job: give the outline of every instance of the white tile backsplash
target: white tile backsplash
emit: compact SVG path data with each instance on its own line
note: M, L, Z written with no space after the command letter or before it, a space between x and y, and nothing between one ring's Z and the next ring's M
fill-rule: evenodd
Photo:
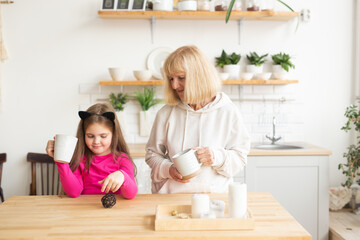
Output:
M304 139L303 130L303 105L296 100L296 89L293 84L279 86L267 85L229 85L223 86L222 90L229 95L242 114L244 122L249 132L252 142L270 141L264 135L272 135L272 121L274 115L277 120L276 135L282 137L281 141L301 141ZM133 96L135 91L142 89L142 86L101 86L100 88L95 84L80 84L79 89L80 97L79 108L83 110L95 103L106 101L110 92L118 93L123 92ZM125 105L126 118L125 121L126 128L125 133L125 138L128 143L147 143L148 137L139 137L139 111L141 111L139 103L133 98ZM164 104L159 104L150 110L153 122L157 112ZM163 94L162 86L156 86L157 96L162 98ZM279 100L285 96L285 102Z

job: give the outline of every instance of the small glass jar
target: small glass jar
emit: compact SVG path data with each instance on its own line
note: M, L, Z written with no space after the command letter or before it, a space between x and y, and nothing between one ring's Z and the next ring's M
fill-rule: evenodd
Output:
M242 1L240 0L235 0L233 7L233 9L231 10L236 11L242 11ZM230 2L229 3L230 5Z
M228 7L228 1L226 0L215 0L215 11L227 11Z
M250 11L260 11L260 7L259 0L246 0L246 7L247 9L245 10Z
M273 11L274 9L274 0L262 0L260 5L261 11Z
M210 11L210 0L197 0L197 10L200 11Z

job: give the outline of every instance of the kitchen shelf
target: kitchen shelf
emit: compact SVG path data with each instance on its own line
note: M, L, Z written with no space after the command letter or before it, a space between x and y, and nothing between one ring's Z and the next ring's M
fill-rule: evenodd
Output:
M285 80L273 79L271 80L228 80L222 81L223 86L224 85L282 85L289 84L298 83L298 80ZM132 81L101 81L100 80L99 85L106 86L115 86L134 85L132 86L141 85L162 85L164 81L162 80L158 80L140 81L134 80Z
M226 11L216 11L212 12L208 11L103 11L99 10L98 15L102 18L132 19L152 19L153 16L157 19L167 19L200 20L222 20L225 22ZM297 12L285 12L263 11L232 11L231 15L229 20L254 20L277 21L287 21L292 19L298 16L300 14Z

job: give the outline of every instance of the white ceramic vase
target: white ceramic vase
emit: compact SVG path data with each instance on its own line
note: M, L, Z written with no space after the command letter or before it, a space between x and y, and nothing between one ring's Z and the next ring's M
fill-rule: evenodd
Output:
M263 72L263 65L259 66L251 65L247 65L246 68L246 72L249 72L254 74L255 75Z
M234 80L235 80L239 79L240 71L240 65L234 64L230 65L224 65L223 70L225 73L229 73L229 79Z
M273 75L275 79L279 79L283 80L287 78L288 72L281 67L281 65L274 65L272 66L273 70Z
M150 135L151 127L151 115L149 111L140 111L139 115L140 117L139 135L143 137L146 137Z
M126 134L126 123L125 118L126 120L126 115L124 111L117 111L116 113L120 126L122 133L125 137Z

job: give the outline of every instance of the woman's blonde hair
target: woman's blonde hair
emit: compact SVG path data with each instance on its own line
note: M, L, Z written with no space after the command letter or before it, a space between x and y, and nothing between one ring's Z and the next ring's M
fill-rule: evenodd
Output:
M88 108L86 112L93 114L88 117L79 121L76 137L78 138L78 140L74 154L70 163L70 166L73 172L77 168L85 156L86 160L86 169L89 169L92 159L94 155L91 151L86 145L85 140L85 136L86 130L90 125L94 123L98 123L103 125L110 129L112 133L112 139L110 148L115 162L118 158L123 153L127 155L129 160L132 162L134 169L134 177L136 174L136 167L133 161L130 156L129 150L122 133L119 122L115 113L114 108L110 104L104 103L98 103ZM114 112L115 118L113 121L106 117L101 115L106 112Z
M163 68L165 76L164 93L166 105L176 105L181 101L176 92L171 86L170 77L172 74L179 73L185 73L185 78L184 101L188 104L200 104L206 99L214 97L221 88L221 83L217 71L213 65L203 53L195 46L183 46L171 53L165 61Z

